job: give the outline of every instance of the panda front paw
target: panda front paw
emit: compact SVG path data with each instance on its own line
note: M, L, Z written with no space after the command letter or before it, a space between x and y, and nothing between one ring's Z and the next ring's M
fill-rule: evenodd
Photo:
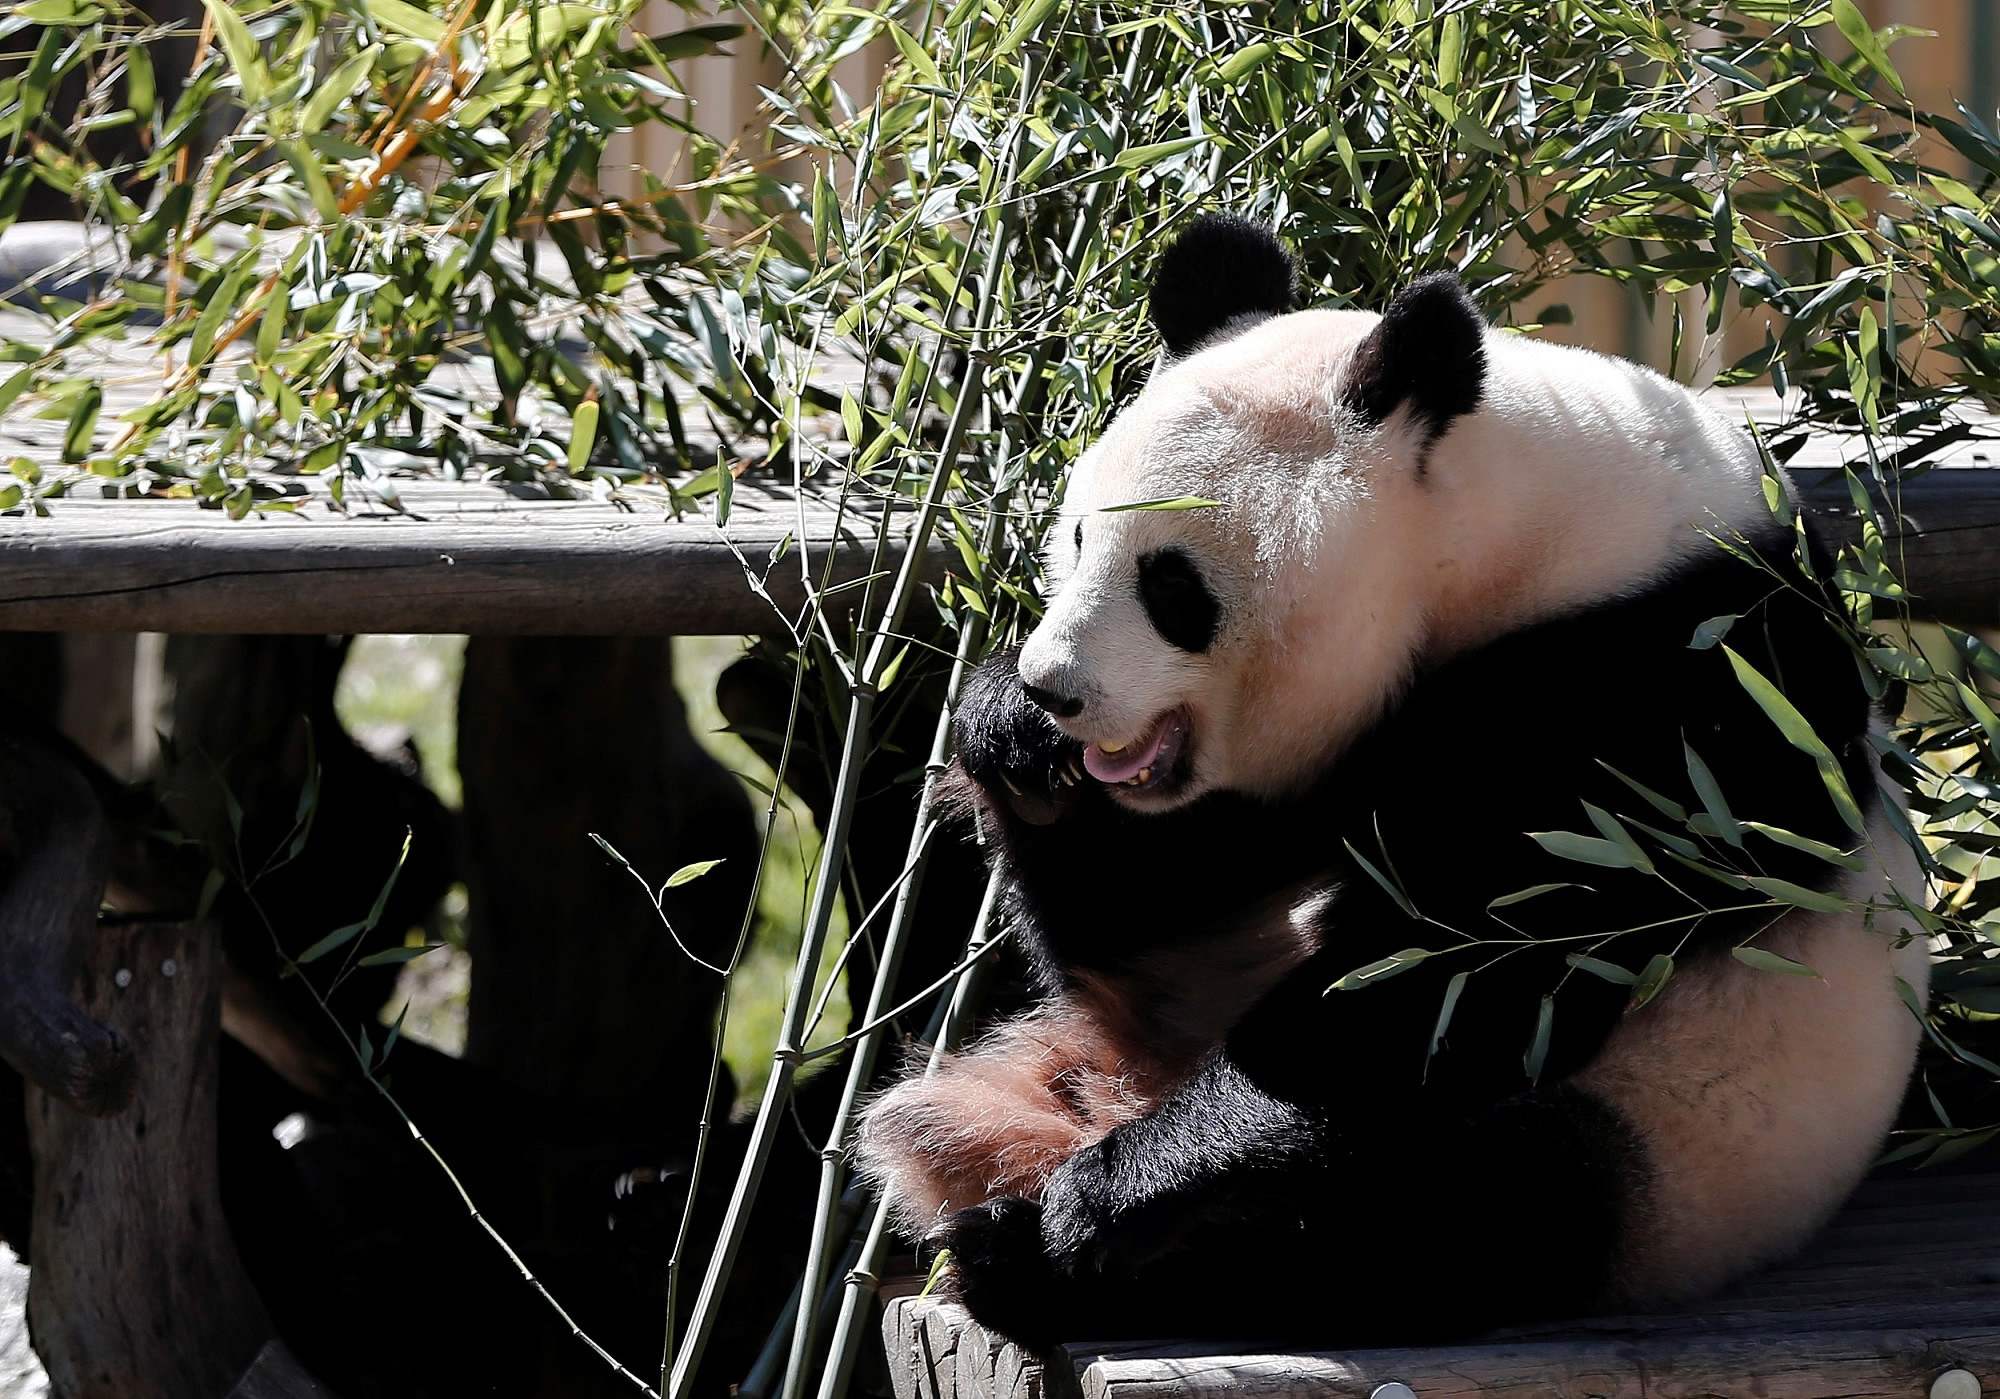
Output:
M1032 1349L1057 1342L1066 1310L1062 1298L1068 1289L1052 1266L1043 1244L1042 1211L1037 1202L1017 1197L1002 1197L952 1213L928 1241L934 1253L949 1249L954 1288L961 1303L984 1326Z
M995 654L965 678L954 714L957 756L964 771L997 802L1029 825L1048 825L1060 817L1088 781L1082 765L1082 745L1062 732L1046 712L1031 702L1021 687L1017 646Z

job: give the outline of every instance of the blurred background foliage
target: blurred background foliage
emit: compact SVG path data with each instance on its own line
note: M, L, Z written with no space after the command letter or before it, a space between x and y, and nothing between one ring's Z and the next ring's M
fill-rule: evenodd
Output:
M907 712L918 687L1032 624L1038 585L1033 549L1069 464L1139 381L1155 348L1139 309L1153 253L1195 211L1225 206L1272 222L1298 250L1313 303L1372 306L1420 272L1455 269L1495 319L1524 333L1579 336L1578 306L1630 308L1662 368L1689 384L1775 382L1794 412L1770 445L1782 458L1809 428L1836 423L1886 441L1949 430L1959 408L2000 398L2000 145L1990 101L1919 100L1901 68L1934 41L1841 0L1538 0L1099 5L1077 0L904 0L685 7L665 26L631 0L218 0L169 19L120 0L25 0L4 19L11 57L0 87L0 219L65 208L94 231L69 280L19 307L42 324L0 342L0 412L62 420L69 471L16 462L0 510L51 512L78 485L181 496L236 514L397 500L398 482L424 475L493 477L727 523L738 478L811 486L856 507L903 506L956 553L942 586L886 570L846 598L783 623L769 658L791 668L836 777L889 750L914 795L934 714ZM1993 1065L1960 1042L2000 1010L1991 953L2000 901L1984 881L2000 829L1996 654L1967 631L1907 625L1888 534L1878 532L1839 575L1863 669L1922 692L1888 760L1913 794L1938 906L1904 913L1945 949L1935 1044L1957 1094L1909 1147L1961 1152L1994 1132ZM724 1241L757 1199L759 1146L780 1130L814 990L842 946L843 816L783 855L777 795L765 813L768 921L787 935L730 1055L762 1096ZM838 1153L826 1164L800 1291L828 1304L784 1309L752 1392L837 1395L849 1380L884 1243L879 1218L846 1225ZM699 64L725 47L762 78L741 125L702 119ZM101 351L113 339L156 347L160 373L133 410L106 413ZM685 1308L660 1381L690 1390L719 1292ZM1923 453L1856 458L1857 499L1877 509ZM921 1029L930 1001L858 1039L846 1073L865 1088L887 1034ZM803 540L744 571L817 568L821 541ZM686 1269L726 1280L735 1254L696 1239ZM349 691L350 723L375 701Z

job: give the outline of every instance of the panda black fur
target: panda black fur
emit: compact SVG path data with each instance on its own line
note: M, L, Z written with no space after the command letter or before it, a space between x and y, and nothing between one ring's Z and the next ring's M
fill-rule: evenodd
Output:
M980 1319L1015 1337L1274 1332L1319 1344L1413 1341L1599 1306L1653 1304L1702 1293L1798 1245L1846 1195L1875 1153L1908 1077L1918 1033L1895 982L1925 994L1925 952L1886 919L1791 910L1673 860L1688 839L1655 799L1699 811L1687 750L1715 774L1736 816L1860 854L1852 873L1746 827L1733 857L1750 873L1857 898L1922 888L1893 835L1858 843L1810 756L1784 744L1718 647L1689 646L1702 622L1735 614L1726 644L1783 690L1833 750L1864 811L1876 811L1869 705L1849 649L1762 502L1754 451L1676 387L1632 365L1491 333L1453 280L1418 281L1377 317L1289 310L1293 271L1275 241L1235 220L1201 224L1165 258L1153 298L1170 357L1073 478L1052 564L1062 583L1028 647L994 657L968 680L957 715L958 774L1008 878L1008 922L1049 989L1042 1008L878 1101L861 1152L909 1230L951 1248L964 1301ZM1619 815L1668 877L1559 859L1525 833L1593 830L1586 804ZM1677 970L1651 1004L1567 962L1575 952L1637 970L1664 953ZM1328 992L1342 975L1413 946L1439 951L1375 985ZM1106 503L1186 493L1224 500L1217 511L1101 513ZM1805 978L1749 968L1730 951L1752 941L1817 971ZM1528 1065L1545 1003L1553 1009L1537 1074ZM1362 860L1406 890L1418 922ZM1537 885L1562 886L1496 909L1493 901ZM1454 951L1449 927L1495 944Z

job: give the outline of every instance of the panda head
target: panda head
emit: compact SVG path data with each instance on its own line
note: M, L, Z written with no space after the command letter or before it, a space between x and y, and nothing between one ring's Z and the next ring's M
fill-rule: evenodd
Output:
M1019 657L1023 687L1085 751L1085 766L1122 805L1165 811L1216 789L1276 797L1302 786L1394 692L1421 650L1429 595L1422 565L1425 478L1455 422L1481 404L1487 328L1455 278L1427 277L1397 295L1383 313L1294 310L1294 265L1270 232L1232 216L1202 217L1161 258L1149 302L1165 351L1146 387L1077 463L1046 552L1054 596ZM1193 509L1116 509L1190 497L1218 503Z

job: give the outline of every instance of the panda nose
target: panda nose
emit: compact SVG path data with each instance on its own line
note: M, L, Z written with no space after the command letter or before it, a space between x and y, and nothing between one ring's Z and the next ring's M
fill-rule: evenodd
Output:
M1059 718L1074 718L1082 713L1085 704L1080 697L1066 695L1023 681L1023 691L1032 702L1049 713Z

